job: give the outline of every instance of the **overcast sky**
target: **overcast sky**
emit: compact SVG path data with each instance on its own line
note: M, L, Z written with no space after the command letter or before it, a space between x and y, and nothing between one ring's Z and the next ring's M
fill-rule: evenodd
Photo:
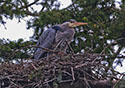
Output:
M25 40L29 40L29 37L33 35L33 29L27 30L26 28L26 24L25 20L20 20L22 21L18 23L18 20L14 18L13 20L8 20L10 19L6 20L6 25L5 25L7 29L5 29L3 25L0 25L0 38L3 38L13 40L18 40L19 38L23 38ZM59 0L61 3L61 7L59 8L64 8L71 4L71 0ZM34 7L37 9L39 9L39 7ZM35 0L31 0L29 1L33 1ZM26 17L25 19L27 19Z
M0 25L0 38L3 38L13 40L18 40L19 38L23 38L25 40L29 40L29 37L33 35L33 29L27 30L26 27L26 22L24 21L28 18L26 18L23 20L20 21L22 22L18 23L18 20L14 18L13 20L6 20L7 24L6 22L6 27L7 29L4 28L4 26ZM70 5L71 4L71 0L59 0L61 3L61 8L64 8ZM123 63L123 67L118 66L116 69L120 72L125 72L125 64L124 65ZM122 1L120 0L115 0L118 1ZM35 8L40 9L38 7ZM124 64L125 62L125 61L124 59ZM117 7L119 6L118 4Z

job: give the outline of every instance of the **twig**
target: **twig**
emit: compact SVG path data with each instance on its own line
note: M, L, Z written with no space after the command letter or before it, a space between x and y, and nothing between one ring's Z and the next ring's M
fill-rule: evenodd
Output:
M63 55L61 54L66 55L66 53L62 52L58 50L57 52L57 50L53 50L46 48L41 47L37 47L35 48L40 48L45 50L46 52L50 52L58 54L59 54ZM41 49L41 51L42 51L42 50ZM39 53L40 53L40 52L39 51ZM37 52L37 54L38 54L38 53Z
M69 72L65 71L61 71L64 73L70 76L72 76Z
M115 87L120 81L124 76L125 75L121 75L120 78L122 78L118 80L113 87L114 88L115 88Z
M76 65L75 68L77 68L82 67L88 64L86 63L82 63L84 64Z
M67 80L61 80L60 83L69 82L74 81L71 79Z
M10 82L18 88L24 88L18 85L12 81Z
M73 67L71 67L71 69L73 81L75 80L74 73Z
M38 70L34 64L32 62L31 64L34 69L38 71Z
M86 78L84 76L84 80L87 86L85 87L87 88L91 88Z
M98 79L86 72L87 71L82 70L82 71L88 75L90 77L96 80Z
M57 78L55 76L53 79L46 81L42 84L45 84L53 81Z
M33 5L39 1L40 0L35 0L35 1L27 5L23 6L20 8L18 9L22 9L27 8Z

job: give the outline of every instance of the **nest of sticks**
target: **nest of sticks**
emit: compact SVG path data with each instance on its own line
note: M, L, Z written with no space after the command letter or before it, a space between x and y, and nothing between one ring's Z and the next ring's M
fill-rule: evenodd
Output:
M5 62L0 65L0 84L1 88L112 88L115 82L111 80L107 80L108 77L109 79L108 72L107 74L103 74L101 71L101 69L105 69L105 65L102 64L102 60L103 62L104 60L105 55L95 54L83 53L85 54L74 54L58 55L54 55L35 61L37 60L28 60L19 64L15 64L10 62ZM113 76L111 77L115 77L117 76Z

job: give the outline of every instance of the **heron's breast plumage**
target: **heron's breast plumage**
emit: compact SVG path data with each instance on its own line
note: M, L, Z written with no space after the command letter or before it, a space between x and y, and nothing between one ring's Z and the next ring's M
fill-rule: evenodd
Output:
M55 38L55 45L58 45L60 43L60 45L59 45L58 49L59 49L63 51L66 52L67 47L68 47L67 43L70 44L73 38L74 38L75 31L73 29L67 29L64 32L61 32L59 31L57 33ZM68 42L66 43L66 42ZM61 43L60 43L61 42Z

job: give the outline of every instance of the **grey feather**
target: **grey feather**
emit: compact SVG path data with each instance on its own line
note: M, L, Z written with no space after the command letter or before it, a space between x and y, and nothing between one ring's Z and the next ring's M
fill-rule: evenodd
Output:
M38 40L37 45L38 48L36 49L34 55L34 59L40 59L40 58L45 56L46 52L44 49L41 49L44 48L52 49L53 47L54 41L55 43L55 37L57 30L53 29L54 28L50 28L48 29L42 33L42 34ZM43 47L41 48L39 47Z
M67 43L70 44L72 39L74 38L75 31L73 29L67 27L67 28L64 28L64 32L61 32L59 31L57 33L55 38L55 47L56 47L56 49L58 49L61 50L62 52L66 52L67 48L69 47L68 46ZM57 47L58 44L60 43L60 45ZM66 42L68 42L66 43ZM60 42L61 42L61 43Z

